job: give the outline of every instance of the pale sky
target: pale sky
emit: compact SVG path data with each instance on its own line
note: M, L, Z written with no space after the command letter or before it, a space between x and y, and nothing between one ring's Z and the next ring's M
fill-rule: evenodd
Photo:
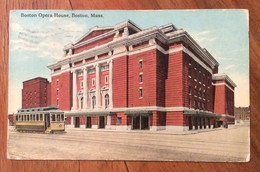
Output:
M9 79L9 88L8 113L16 113L21 106L21 96L22 82L37 77L43 77L48 78L51 82L51 73L47 66L61 58L64 55L62 50L65 45L76 41L93 27L107 27L115 25L129 19L143 29L146 29L155 26L162 26L168 24L174 24L177 28L186 30L199 44L202 48L206 48L220 64L219 69L219 73L226 73L238 85L235 89L235 106L249 106L249 29L248 12L245 10L171 10L149 11L71 11L57 10L53 11L39 10L38 11L32 10L28 11L22 10L10 12L10 45L9 52L10 56ZM72 15L72 13L79 14L86 14L90 16L91 13L103 14L103 18L94 18L88 17L76 18L40 17L38 13L45 14L53 14L55 13ZM38 17L21 17L21 13L28 14L36 14Z

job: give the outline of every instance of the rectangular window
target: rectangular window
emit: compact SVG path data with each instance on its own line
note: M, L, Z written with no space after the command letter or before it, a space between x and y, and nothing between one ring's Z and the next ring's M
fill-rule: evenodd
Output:
M59 86L59 80L57 80L57 86Z
M60 121L60 114L57 114L57 121Z
M194 99L194 103L193 106L195 110L196 108L196 101Z
M139 83L143 83L143 74L139 74Z
M95 86L95 78L92 78L92 86Z
M52 121L55 121L55 115L52 115Z
M81 87L82 89L83 87L83 81L82 79L80 83Z
M121 125L121 117L117 117L117 125Z
M57 99L57 106L59 106L59 99Z
M105 84L108 84L108 75L106 75L105 78Z
M43 114L40 114L40 121L44 120L43 119Z
M139 69L143 69L143 61L141 59L139 62Z
M61 117L61 121L64 121L64 114L62 114Z
M191 86L189 86L188 94L191 95Z
M188 74L191 78L192 76L192 71L190 67L188 69Z
M29 115L27 115L27 121L29 121Z
M139 98L142 98L143 96L143 89L141 88L139 88Z
M39 114L36 115L36 120L39 121Z
M59 96L59 90L57 88L57 96Z

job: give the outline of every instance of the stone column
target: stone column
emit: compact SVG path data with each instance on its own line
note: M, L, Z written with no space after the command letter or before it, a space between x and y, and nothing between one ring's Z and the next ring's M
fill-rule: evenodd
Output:
M77 71L73 71L73 96L72 94L73 98L73 103L72 110L76 110L77 108Z
M110 60L109 63L109 108L113 108L113 60Z
M100 64L97 64L96 67L96 107L99 108L101 107L101 103L100 88Z
M83 109L88 109L88 70L89 69L85 68L83 70Z
M111 116L109 114L107 117L107 125L110 126L111 124Z

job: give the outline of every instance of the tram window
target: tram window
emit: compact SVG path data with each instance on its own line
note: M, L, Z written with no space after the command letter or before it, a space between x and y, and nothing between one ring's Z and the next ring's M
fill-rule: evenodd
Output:
M23 121L26 121L26 115L23 115Z
M55 121L55 115L53 113L52 117L52 121Z
M29 120L29 115L26 115L27 119L28 122Z
M60 114L57 114L57 121L60 121Z
M36 120L39 121L39 114L36 115Z
M21 119L23 122L23 115L21 115Z
M40 114L40 121L44 120L43 119L43 114Z
M16 121L18 121L18 116L16 114Z
M35 121L35 113L33 116L33 120Z
M61 117L61 121L64 121L64 114L62 114Z
M30 117L29 118L31 122L32 119L32 115L30 113Z

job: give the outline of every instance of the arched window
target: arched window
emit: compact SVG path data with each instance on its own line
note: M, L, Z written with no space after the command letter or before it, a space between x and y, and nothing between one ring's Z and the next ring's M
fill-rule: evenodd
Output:
M96 97L94 95L92 98L92 107L94 110L96 103Z
M83 96L81 99L81 109L83 109Z
M107 93L105 96L105 108L108 108L109 104L109 95Z

